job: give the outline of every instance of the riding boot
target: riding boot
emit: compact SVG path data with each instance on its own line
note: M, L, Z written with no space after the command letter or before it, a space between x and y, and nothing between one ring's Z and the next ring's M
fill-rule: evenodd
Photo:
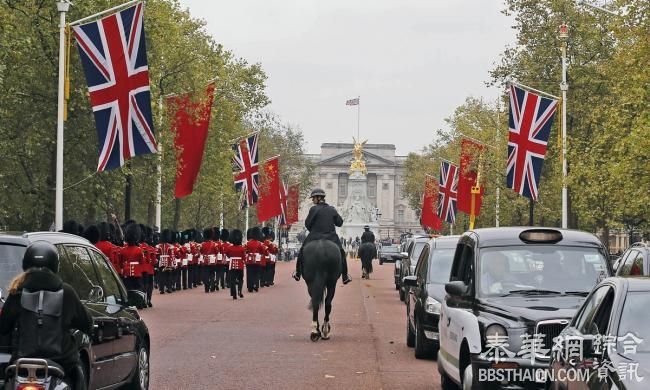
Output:
M351 279L348 273L347 259L345 255L345 253L342 248L341 248L342 270L341 274L343 283L345 284L350 283Z
M293 276L296 281L299 281L301 277L302 273L303 255L303 247L301 247L297 257L296 264L296 268L295 272Z

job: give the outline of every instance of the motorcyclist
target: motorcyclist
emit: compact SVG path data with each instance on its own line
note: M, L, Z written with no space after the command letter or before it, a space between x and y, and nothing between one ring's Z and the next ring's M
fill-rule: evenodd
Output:
M59 268L59 257L55 245L45 241L35 241L26 250L22 262L23 272L12 281L7 299L0 314L0 335L4 337L8 335L13 340L12 351L12 361L21 358L40 358L52 360L62 366L66 375L74 385L75 390L86 390L86 381L81 365L78 346L71 330L78 330L89 335L92 328L92 319L71 286L63 282L57 273ZM41 292L45 292L39 296L54 297L39 301L46 308L40 311L46 314L39 313L38 323L33 316L33 311L28 311L21 299L24 296L28 297ZM36 337L36 334L61 334L55 345L42 345L37 341L47 337ZM41 316L48 314L57 319L55 322L41 321ZM61 329L42 329L54 323Z
M337 244L341 252L342 266L342 280L344 284L350 283L351 279L348 273L347 261L346 256L336 231L336 227L341 227L343 224L343 220L334 207L329 205L325 201L325 191L319 188L315 188L311 193L310 197L314 205L310 209L309 213L305 221L305 226L309 233L303 242L298 255L294 277L296 280L300 280L302 273L303 253L303 249L309 242L320 239L324 239L329 240Z

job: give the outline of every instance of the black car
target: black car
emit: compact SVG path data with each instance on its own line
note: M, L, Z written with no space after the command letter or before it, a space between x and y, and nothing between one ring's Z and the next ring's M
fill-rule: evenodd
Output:
M439 347L439 319L441 304L445 296L444 286L449 280L449 276L454 253L459 236L447 236L432 239L423 246L413 274L404 277L403 284L408 290L406 303L407 307L407 331L406 342L408 347L415 347L415 358L423 358L436 355Z
M636 243L631 246L623 253L618 261L616 272L616 276L650 276L650 245L643 243Z
M408 289L400 282L407 276L413 275L416 265L425 245L431 238L427 236L416 236L411 238L407 241L406 250L404 251L407 255L402 257L399 278L400 283L399 296L401 301L406 301L407 291Z
M480 389L497 384L509 388L543 386L545 382L537 383L538 376L549 372L550 352L554 345L553 340L569 322L595 285L613 273L604 247L597 237L589 233L551 228L509 227L471 230L463 234L457 243L449 281L445 286L446 298L442 304L439 324L440 332L440 345L437 364L444 387L454 382L468 389Z
M379 264L381 265L385 262L394 262L402 258L401 252L399 251L399 247L394 245L388 246L383 246L378 254L379 258Z
M616 277L607 279L596 286L570 323L557 338L558 349L553 355L551 365L553 382L549 384L551 389L650 389L650 327L650 312L647 308L650 304L650 278L626 278ZM575 343L576 339L581 348L571 355L568 343ZM566 375L570 370L576 374Z
M0 286L6 287L15 276L22 272L22 258L27 246L32 242L40 240L48 241L57 247L60 257L59 273L62 279L73 287L93 318L93 334L85 335L80 332L75 333L80 349L80 355L89 383L88 389L108 389L124 386L129 389L147 390L149 383L149 361L150 341L148 329L138 313L136 307L145 307L145 299L142 293L137 291L127 291L106 257L85 239L71 234L48 232L38 232L18 235L0 234ZM0 358L6 364L9 358L6 354ZM4 374L4 367L0 366L0 370Z

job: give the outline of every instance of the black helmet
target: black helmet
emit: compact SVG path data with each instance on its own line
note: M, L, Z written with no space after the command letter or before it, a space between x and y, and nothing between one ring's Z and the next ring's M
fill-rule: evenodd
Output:
M326 195L323 189L319 188L314 188L311 193L310 198L312 198L316 196L320 196L324 198Z
M47 268L56 273L58 272L59 264L59 256L56 247L52 244L46 241L35 241L27 248L24 254L22 266L24 271L34 267Z
M365 225L364 228L364 230L368 231L370 229L368 225Z

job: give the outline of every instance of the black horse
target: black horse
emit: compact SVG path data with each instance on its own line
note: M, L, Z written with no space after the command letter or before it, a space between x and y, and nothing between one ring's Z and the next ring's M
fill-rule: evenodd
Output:
M372 261L377 255L376 247L373 243L367 242L360 245L359 251L359 256L361 260L362 266L362 277L369 280L369 275L373 272Z
M341 253L339 247L333 242L326 240L315 240L307 244L304 248L303 276L308 288L308 291L311 298L310 307L313 313L312 326L310 338L315 342L321 338L329 340L331 328L329 322L329 318L332 308L332 303L335 293L337 281L341 275ZM318 316L320 307L322 305L324 295L325 315L323 324L320 328Z

